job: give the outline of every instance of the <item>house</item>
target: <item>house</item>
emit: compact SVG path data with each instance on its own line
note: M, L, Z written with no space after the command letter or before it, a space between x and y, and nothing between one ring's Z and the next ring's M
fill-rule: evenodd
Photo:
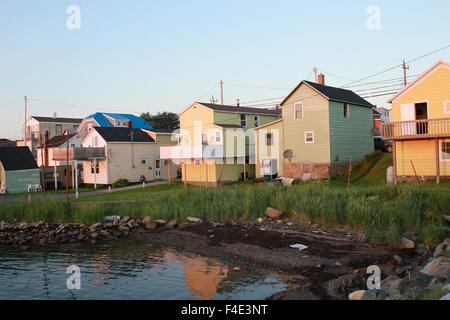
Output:
M98 112L89 116L84 119L79 127L78 132L81 136L86 136L92 127L128 127L127 123L131 121L131 127L136 129L140 129L153 130L152 126L143 119L134 115L130 114L108 113L102 113Z
M244 171L248 178L253 178L255 174L255 161L254 128L275 121L281 117L281 109L266 109L224 105L195 102L180 114L180 129L177 136L178 146L161 148L161 157L182 164L182 178L185 183L196 185L214 186L223 183L244 180Z
M177 167L160 158L160 147L174 145L177 143L171 140L171 133L158 131L154 130L152 131L141 129L117 127L93 127L81 143L82 148L74 149L75 155L74 159L82 159L75 154L77 153L83 154L92 153L88 156L83 158L83 182L89 184L99 184L110 185L121 179L126 179L130 182L136 182L160 180L169 180L169 171L171 180L177 177ZM91 151L99 150L103 152L95 154Z
M23 146L21 147L0 147L0 183L2 192L13 193L19 193L28 191L27 185L40 185L41 181L40 171L28 147Z
M394 171L396 177L402 177L406 180L418 178L422 179L435 178L439 183L441 177L450 177L450 63L443 61L439 61L391 98L388 102L392 104L392 122L383 124L383 138L393 140L394 154Z
M372 131L373 123L373 116L372 105L352 91L325 85L325 76L319 75L319 83L302 80L289 95L281 102L282 112L282 118L269 124L259 126L256 130L256 154L258 166L256 177L268 176L280 176L303 180L328 178L331 174L330 169L347 165L350 161L357 162L363 160L364 156L372 152L374 148Z
M381 115L374 107L373 110L373 135L376 136L380 136L381 134Z
M15 141L14 141L7 139L0 139L0 147L13 147L17 146L17 142Z
M375 107L374 110L380 114L380 117L381 123L390 122L392 121L391 109L389 109L381 107Z
M32 116L27 119L26 124L26 144L30 149L35 159L37 158L37 148L40 144L40 139L44 139L46 135L48 140L53 137L62 135L64 131L68 131L72 133L76 132L83 119L77 118L67 118L57 117L55 112L53 117ZM25 145L24 141L21 145Z

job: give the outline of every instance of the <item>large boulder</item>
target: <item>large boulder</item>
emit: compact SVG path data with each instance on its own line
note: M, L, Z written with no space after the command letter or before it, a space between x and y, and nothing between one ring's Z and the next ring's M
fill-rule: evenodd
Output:
M450 258L444 257L440 257L436 259L435 259L427 264L420 272L426 275L427 275L439 278L449 278L450 276Z
M450 238L447 238L447 239L436 247L434 254L434 257L437 258L441 256L443 256L450 257Z
M283 212L277 209L271 208L272 207L267 207L266 210L266 215L271 218L274 219L280 219L283 213Z
M366 292L366 290L361 290L357 291L350 293L348 297L350 301L351 300L362 300L363 297Z

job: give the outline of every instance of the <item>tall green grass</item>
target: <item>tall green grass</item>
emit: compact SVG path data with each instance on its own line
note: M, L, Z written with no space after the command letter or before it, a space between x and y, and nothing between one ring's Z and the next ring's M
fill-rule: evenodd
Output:
M245 221L254 220L265 215L265 209L270 206L284 211L286 217L294 218L298 215L306 217L311 221L329 227L345 225L366 231L375 242L387 241L396 244L405 231L413 232L429 244L436 245L446 234L447 229L442 216L450 212L450 185L415 184L352 186L348 189L338 184L323 182L309 182L290 187L278 186L255 186L242 184L213 188L174 186L173 191L165 187L156 192L149 189L147 198L141 195L142 202L132 205L128 204L108 206L101 202L75 202L71 205L69 215L65 213L65 201L40 201L28 203L0 203L0 220L15 221L35 221L42 220L50 222L66 221L71 222L93 223L101 221L108 215L150 216L154 219L166 219L174 218L182 220L191 215L205 220L228 221Z

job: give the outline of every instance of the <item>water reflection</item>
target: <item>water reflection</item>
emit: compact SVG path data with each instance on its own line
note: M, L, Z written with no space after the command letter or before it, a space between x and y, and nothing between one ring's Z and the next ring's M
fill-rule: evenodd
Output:
M252 270L232 272L227 265L217 260L194 255L187 255L170 249L128 241L120 241L101 245L78 244L56 245L23 252L14 247L0 246L0 299L196 299L200 300L219 299L262 299L284 288L284 283L275 276ZM70 275L66 273L67 267L73 264L81 268L81 290L67 290L66 281Z

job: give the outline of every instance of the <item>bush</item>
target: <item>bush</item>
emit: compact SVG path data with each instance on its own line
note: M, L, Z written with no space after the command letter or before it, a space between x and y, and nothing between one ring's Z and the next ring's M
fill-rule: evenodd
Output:
M123 187L130 186L130 182L126 179L120 179L118 180L112 184L112 187L115 188L119 188Z

